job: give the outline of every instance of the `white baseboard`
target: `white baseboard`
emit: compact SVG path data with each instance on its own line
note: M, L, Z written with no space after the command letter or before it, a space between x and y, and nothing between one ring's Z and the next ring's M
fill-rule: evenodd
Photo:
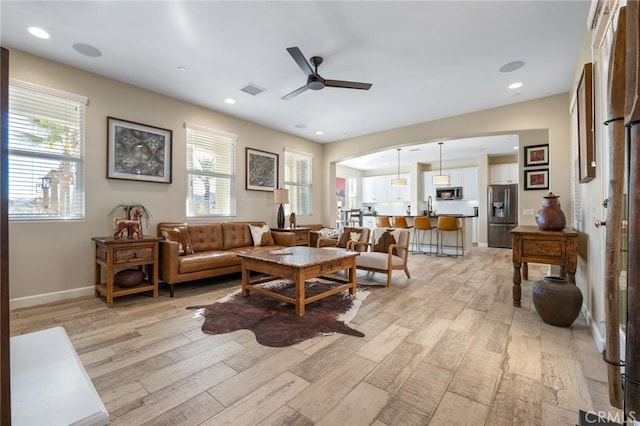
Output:
M605 342L603 337L599 329L593 320L590 311L583 304L581 311L587 322L591 330L592 336L596 345L597 349L601 354L605 347Z
M477 247L482 247L486 248L488 247L488 243L482 243L478 242L477 245Z
M73 289L30 296L10 299L10 309L14 309L34 306L70 299L95 295L94 294L95 288L96 287L91 286Z

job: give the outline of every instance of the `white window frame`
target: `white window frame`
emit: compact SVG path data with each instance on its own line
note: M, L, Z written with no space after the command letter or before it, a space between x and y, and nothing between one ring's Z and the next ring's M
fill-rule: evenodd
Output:
M313 155L311 154L284 148L284 188L289 190L289 203L285 207L285 214L289 215L291 212L295 212L297 216L311 216L313 213ZM308 176L308 183L301 178L300 174L292 173L292 169L291 162L294 160L307 162ZM305 211L304 205L305 197L308 199L308 211Z
M54 221L66 221L85 220L84 162L85 128L87 97L70 93L10 78L9 89L9 144L8 148L9 160L9 220L16 221L49 220ZM52 131L45 125L38 125L35 120L45 120L53 126L71 131L76 145L70 153L68 147L68 133L59 138L51 137ZM62 167L63 163L73 171L66 171Z
M204 217L228 217L236 215L236 148L238 136L236 135L213 129L190 123L185 123L186 157L185 169L186 173L186 216L191 218ZM194 190L192 180L196 177L210 179L221 180L223 188L226 188L227 195L222 192L216 192L213 211L211 211L211 201L209 197L209 207L205 206L203 201L198 203L192 195ZM221 157L222 168L209 170L203 169L201 161L197 166L190 155L198 156L197 151L205 153L216 150L231 153L229 158ZM219 163L217 159L214 164Z

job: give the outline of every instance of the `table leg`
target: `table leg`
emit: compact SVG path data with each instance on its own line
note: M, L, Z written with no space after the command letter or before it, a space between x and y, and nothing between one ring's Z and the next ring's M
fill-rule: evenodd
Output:
M521 275L520 271L521 267L521 262L513 262L513 286L512 290L513 306L517 307L521 307Z
M576 285L575 278L575 270L568 269L567 272L567 279L570 284Z
M349 283L351 283L352 284L350 288L349 287L349 292L352 296L356 294L357 285L356 278L356 266L355 265L348 269L348 277Z
M526 280L530 279L528 277L528 264L527 262L523 262L522 265L522 279Z
M247 284L249 284L250 273L249 272L245 267L244 263L244 259L243 262L241 269L242 294L245 297L250 295L250 292L248 288L247 289Z
M295 293L296 291L295 300L295 309L296 315L300 316L304 316L305 312L305 281L303 275L299 273L295 277Z
M561 266L560 269L560 277L563 278L567 278L567 268L565 266Z
M101 284L101 265L99 265L96 261L95 266L95 270L94 274L95 278L94 283L94 287L95 297L99 297L100 296L100 292L98 290L98 284Z

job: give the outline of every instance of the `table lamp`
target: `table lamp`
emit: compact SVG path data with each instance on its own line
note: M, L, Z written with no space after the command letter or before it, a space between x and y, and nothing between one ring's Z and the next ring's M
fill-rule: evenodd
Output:
M289 190L280 188L274 190L274 204L280 204L278 209L277 222L277 228L284 228L285 220L283 204L289 204Z

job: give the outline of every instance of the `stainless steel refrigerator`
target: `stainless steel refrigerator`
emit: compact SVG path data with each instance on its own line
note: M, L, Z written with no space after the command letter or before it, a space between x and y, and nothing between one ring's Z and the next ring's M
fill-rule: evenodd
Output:
M518 188L517 184L510 184L506 185L489 185L488 190L488 247L512 248L512 240L510 230L517 226L518 216Z

